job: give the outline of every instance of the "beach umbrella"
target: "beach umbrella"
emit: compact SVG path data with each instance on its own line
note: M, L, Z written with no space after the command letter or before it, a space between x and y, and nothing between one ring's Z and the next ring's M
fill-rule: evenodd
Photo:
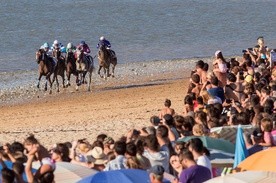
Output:
M276 172L260 171L244 171L246 172L241 172L237 173L229 174L211 179L205 182L206 183L259 183L263 182L276 183Z
M216 133L222 138L226 140L228 140L233 143L235 143L236 137L238 126L238 125L234 126L226 126L211 128L210 131L212 133ZM253 130L254 132L254 127L251 125L241 125L242 130L243 128L244 133L247 133L252 134Z
M179 141L187 142L191 139L196 138L202 139L201 140L206 148L211 149L217 150L221 152L232 154L234 154L235 150L235 145L229 141L222 139L213 138L208 136L188 136L178 140Z
M4 161L4 162L8 169L12 170L13 162L9 161ZM23 180L27 182L27 178L25 172L23 174ZM1 171L3 168L2 164L0 164L0 177L2 177ZM33 168L32 167L32 172L35 173L37 169ZM2 179L0 179L0 182L2 182Z
M79 183L116 183L114 182L123 183L145 183L150 182L149 175L149 174L147 171L138 169L123 169L119 170L115 170L99 172L96 174L85 178L78 182ZM170 182L165 180L164 180L163 182Z
M76 182L80 180L85 177L96 174L98 171L80 165L67 162L56 162L56 168L54 172L55 180L55 182L60 183L69 183ZM33 167L39 168L40 164L38 163L33 163Z
M239 125L237 132L236 138L235 151L234 165L233 166L234 168L241 162L248 157L248 153L245 143L243 135L243 131L241 127Z
M255 170L264 171L275 171L276 173L276 147L273 147L266 150L258 151L260 152L255 153L247 158L239 164L236 168L237 171Z

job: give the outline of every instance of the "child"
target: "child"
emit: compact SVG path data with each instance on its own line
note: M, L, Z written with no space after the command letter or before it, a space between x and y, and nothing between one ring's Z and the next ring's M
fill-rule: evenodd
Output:
M264 142L258 144L265 147L270 147L274 145L273 142L273 138L271 133L272 127L272 122L270 118L263 118L261 121L261 130L264 132L263 139Z

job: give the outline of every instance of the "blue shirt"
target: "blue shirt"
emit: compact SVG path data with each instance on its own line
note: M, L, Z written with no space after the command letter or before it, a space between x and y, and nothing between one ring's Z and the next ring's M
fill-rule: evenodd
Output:
M210 95L215 96L220 98L222 102L223 103L225 99L224 92L223 88L219 87L215 88L211 88L206 91L210 94Z
M112 47L111 46L110 42L108 40L104 40L102 41L101 41L98 43L97 48L98 48L102 45L108 48Z

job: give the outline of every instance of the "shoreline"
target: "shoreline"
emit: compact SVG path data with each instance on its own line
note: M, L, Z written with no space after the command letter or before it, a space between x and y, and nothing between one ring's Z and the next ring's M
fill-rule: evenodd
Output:
M115 71L115 78L109 78L105 81L97 75L98 61L94 61L95 69L92 75L92 93L94 87L96 92L101 91L96 89L102 87L107 88L111 87L112 90L115 86L122 87L130 87L140 80L148 79L157 80L156 77L160 77L159 81L154 82L162 82L162 80L166 80L166 77L161 76L167 73L171 73L173 79L177 79L181 78L183 74L187 76L187 78L190 73L190 65L195 63L199 58L194 58L192 59L184 59L162 60L155 60L147 62L134 62L123 64L117 64ZM36 88L38 73L37 75L37 70L32 70L28 71L6 72L0 74L1 78L0 83L0 106L15 105L19 103L27 102L36 98L42 98L47 97L48 93L43 91L42 89L45 82L45 77L42 77L41 82L41 89ZM61 93L70 93L75 92L75 76L71 76L71 87L65 89L61 88ZM211 57L206 58L200 58L202 59L207 62L211 61ZM53 85L53 94L51 95L56 95L55 86L55 82ZM61 82L61 78L59 76L59 82ZM147 84L148 80L144 82ZM180 73L184 71L182 75ZM188 75L186 71L189 73Z

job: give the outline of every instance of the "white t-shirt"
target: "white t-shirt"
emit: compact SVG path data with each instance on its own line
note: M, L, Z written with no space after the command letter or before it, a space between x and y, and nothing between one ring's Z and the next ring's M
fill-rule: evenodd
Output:
M210 170L211 174L211 175L213 178L212 169L211 163L208 157L204 155L201 156L200 155L196 161L197 165L200 165L206 167Z

